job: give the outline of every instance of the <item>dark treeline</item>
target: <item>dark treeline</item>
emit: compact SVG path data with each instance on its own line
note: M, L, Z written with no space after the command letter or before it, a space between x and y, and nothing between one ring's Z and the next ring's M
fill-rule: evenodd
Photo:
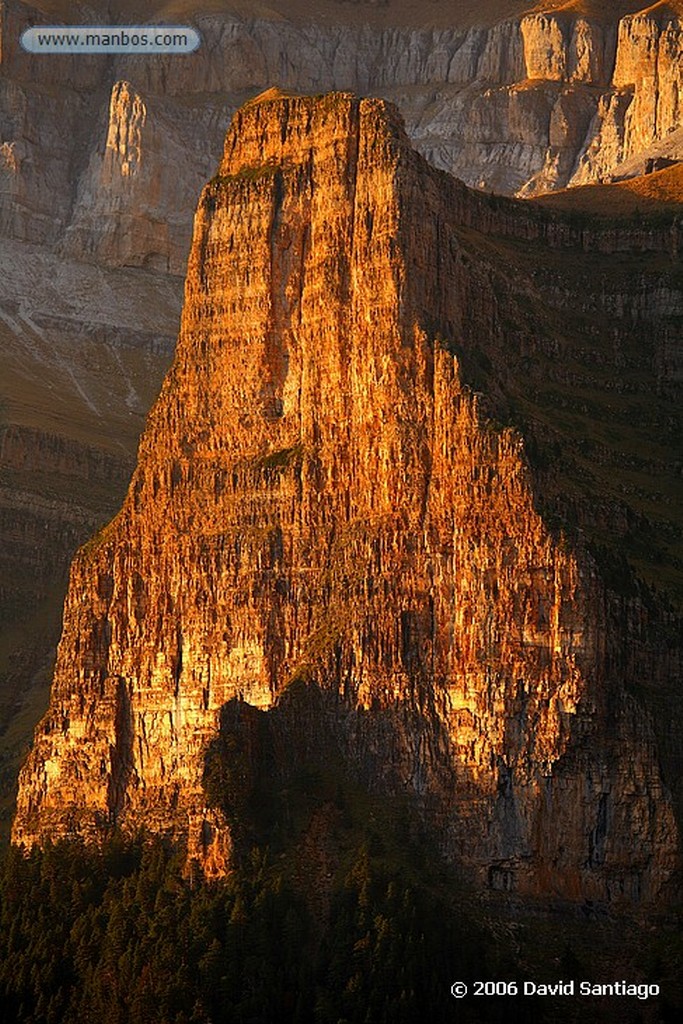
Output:
M291 751L296 738L284 702L274 721L235 702L224 709L219 735L208 753L204 784L208 803L223 808L234 839L234 869L221 881L205 882L198 866L188 871L183 852L149 836L132 840L113 835L100 849L66 841L24 855L11 847L0 864L0 1020L5 1024L423 1024L573 1024L577 1021L605 1024L668 1024L680 1018L682 992L676 981L683 958L683 937L669 930L644 941L640 923L627 932L620 919L588 921L579 908L527 908L503 894L471 892L453 867L446 866L411 806L365 791L335 758L334 736L327 736L324 759L300 747L288 773L277 771L277 741ZM554 982L561 978L609 979L623 962L631 978L662 982L663 997L655 1004L523 998L524 980ZM476 998L471 994L476 980L515 980L521 994ZM456 1001L449 990L456 980L469 984L470 995ZM297 697L291 721L298 723L307 691Z
M461 912L427 881L423 886L373 853L372 842L360 845L333 887L321 918L286 866L254 847L247 862L222 882L208 883L185 877L178 856L157 841L131 843L113 842L98 853L67 842L24 856L12 848L4 857L0 894L0 1016L5 1024L278 1024L410 1024L415 1021L514 1024L575 1021L674 1022L681 1010L670 980L655 1005L631 1000L594 1001L525 999L518 997L453 1000L449 989L453 981L493 978L537 978L603 977L602 968L590 969L591 950L568 949L557 963L549 956L541 975L500 929L488 930L469 913ZM670 973L661 962L649 971L651 979Z
M484 941L471 923L453 918L436 896L388 873L366 847L360 847L345 876L335 886L324 923L316 919L307 902L259 850L252 850L250 862L222 883L206 884L184 878L177 858L159 842L112 844L99 854L67 842L23 857L13 849L4 858L0 918L0 994L3 1021L27 1024L152 1024L291 1022L399 1024L431 1016L432 1021L453 1021L455 1003L449 991L452 981L487 973ZM529 1020L507 1001L507 1007L490 1006L489 1020ZM472 1007L459 1005L457 1020L477 1020Z

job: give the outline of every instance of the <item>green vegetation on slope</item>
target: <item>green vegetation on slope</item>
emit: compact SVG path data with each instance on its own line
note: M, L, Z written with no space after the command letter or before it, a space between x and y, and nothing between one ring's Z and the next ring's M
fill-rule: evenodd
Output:
M409 844L400 860L387 853L387 835L371 824L358 831L347 828L347 851L325 895L296 879L305 851L299 843L282 856L256 846L231 877L208 885L195 876L183 877L180 859L160 841L127 843L114 839L101 852L66 843L23 857L14 849L6 855L0 879L0 1003L5 1024L275 1024L410 1024L428 1019L435 1023L540 1024L674 1022L683 1006L680 983L683 949L673 921L659 931L602 917L591 908L563 915L532 908L525 917L518 907L494 907L467 897L439 865L437 853L424 846L420 857ZM515 980L521 992L524 981L554 983L560 978L603 982L614 977L661 985L662 995L654 1000L529 998L521 995L474 997L473 981ZM468 983L471 995L455 1004L449 990L456 979Z
M451 981L491 973L480 931L468 920L455 916L427 886L417 887L398 871L390 873L377 850L379 842L361 844L335 879L324 920L315 916L309 903L265 852L254 848L244 868L225 881L211 885L181 878L178 862L158 841L150 846L116 844L98 856L67 844L33 854L26 862L13 850L5 861L0 918L0 997L8 1024L82 1024L85 1020L112 1024L178 1024L304 1022L370 1021L376 1024L417 1021L426 1009L436 1022L452 1020ZM493 1008L492 1021L533 1019L530 1015L505 1017L502 1005ZM471 1006L458 1019L471 1022L478 1019Z
M683 479L680 471L683 440L683 415L680 399L680 369L675 341L680 335L679 296L683 280L680 260L663 253L550 250L543 245L463 231L460 238L467 257L479 263L475 273L486 276L498 303L494 337L458 351L466 382L486 395L493 415L518 428L524 437L529 460L537 475L541 511L567 533L576 535L577 528L605 567L625 561L626 569L678 609L683 606ZM642 217L642 229L646 231L651 219ZM628 224L622 217L614 225Z

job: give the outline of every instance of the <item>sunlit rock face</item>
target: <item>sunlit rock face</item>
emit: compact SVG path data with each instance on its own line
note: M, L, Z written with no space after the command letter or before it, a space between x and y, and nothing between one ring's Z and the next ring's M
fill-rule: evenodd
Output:
M146 426L129 492L117 519L80 551L73 564L50 706L22 774L13 841L27 846L70 833L95 841L114 825L169 834L215 875L229 868L231 833L219 810L209 809L202 783L207 748L217 733L221 707L236 698L270 714L294 688L321 691L334 708L334 734L347 766L370 790L413 800L449 860L464 865L482 884L528 893L597 898L656 898L664 892L677 858L678 835L648 716L627 692L623 668L609 621L607 593L589 556L544 522L521 435L488 419L484 399L464 385L455 351L487 351L505 367L505 349L495 347L511 301L486 271L486 224L496 212L412 151L396 111L384 102L339 93L312 99L269 94L236 113L218 174L204 189L197 210L177 356ZM539 230L510 202L499 223L522 239ZM305 743L314 747L331 728L308 713ZM464 247L475 232L483 249Z
M683 96L683 32L680 18L668 4L658 4L640 13L625 17L618 24L611 89L600 97L597 110L584 150L579 156L569 184L581 184L605 178L620 171L620 167L664 140L680 127ZM683 156L677 148L677 156L680 160Z

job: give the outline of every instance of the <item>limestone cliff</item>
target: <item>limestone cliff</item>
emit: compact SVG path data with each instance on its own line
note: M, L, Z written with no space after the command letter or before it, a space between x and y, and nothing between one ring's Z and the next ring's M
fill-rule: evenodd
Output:
M112 88L101 144L91 153L88 165L81 177L71 219L60 245L61 251L75 258L93 258L107 266L138 266L179 275L185 271L191 235L191 223L187 211L209 172L215 155L215 141L224 129L225 112L217 113L210 107L190 118L181 116L157 97L145 99L128 81L117 81Z
M545 376L543 330L523 332L522 323L542 324L562 279L552 271L557 262L572 263L576 238L511 202L492 204L434 169L412 151L396 111L382 101L337 94L314 99L268 95L236 113L218 174L204 189L197 209L177 355L141 440L137 467L122 511L74 560L51 701L21 778L13 841L26 845L69 833L95 840L115 824L129 832L143 826L183 842L209 873L225 871L232 846L228 824L203 791L205 760L226 704L235 699L271 715L298 699L308 710L270 769L281 776L302 747L332 742L349 770L374 791L411 799L435 831L445 855L493 887L574 897L661 898L675 869L680 845L672 798L661 773L680 759L680 735L670 734L668 761L658 751L652 715L632 691L646 664L650 689L681 672L675 648L649 647L648 610L636 594L625 599L608 590L582 540L550 525L520 434L491 420L505 406L516 367L528 386ZM463 366L484 370L485 397L467 387ZM524 239L514 275L502 235ZM614 284L605 277L587 299L610 305ZM325 724L305 696L317 692L327 707ZM560 470L545 477L549 496L563 483ZM559 332L548 338L557 355L568 341ZM641 237L667 260L666 242ZM540 411L531 438L544 444Z
M63 244L68 254L94 256L107 265L134 265L183 272L190 235L189 208L217 158L230 114L249 96L271 85L307 92L348 89L379 94L399 105L414 144L431 162L473 185L497 192L528 195L640 171L665 146L669 159L683 159L680 133L682 40L680 0L650 6L593 4L487 5L475 12L444 4L406 19L399 3L375 6L330 4L324 18L305 17L292 0L253 12L236 0L219 10L202 3L184 5L184 12L202 34L203 46L188 58L29 58L17 44L27 20L49 16L15 0L3 0L0 27L7 88L2 94L2 133L0 139L0 225L15 238Z
M133 84L145 103L164 97L153 118L161 126L161 151L174 151L174 137L192 132L192 119L201 118L208 135L193 142L202 161L207 141L217 144L224 128L223 110L269 85L309 92L343 89L372 91L396 103L405 117L408 133L421 153L468 184L503 193L528 195L640 171L665 143L670 158L683 159L680 137L674 144L671 134L680 127L682 40L680 3L675 0L628 14L601 4L548 6L548 11L519 9L518 16L496 21L483 9L473 18L458 10L425 13L426 25L404 22L394 4L381 9L369 25L367 9L358 8L347 18L331 15L314 23L296 16L296 4L279 4L282 18L248 15L243 11L198 13L197 24L206 44L184 63L162 58L140 64L129 58L117 62L117 75ZM148 160L163 167L157 156L149 127ZM176 207L173 201L166 208L174 220ZM170 120L164 106L174 110Z

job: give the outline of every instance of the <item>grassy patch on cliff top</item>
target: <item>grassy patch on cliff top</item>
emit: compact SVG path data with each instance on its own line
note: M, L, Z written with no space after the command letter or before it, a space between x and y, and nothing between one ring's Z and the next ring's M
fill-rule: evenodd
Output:
M680 12L683 8L683 0L661 0L651 5L644 0L612 0L608 3L603 0L538 0L534 8L537 12L557 14L563 13L573 17L582 16L594 21L615 21L623 16L657 8L669 9Z
M652 173L614 183L589 185L560 190L531 200L546 209L572 213L580 213L600 218L631 216L638 214L683 213L683 162Z

